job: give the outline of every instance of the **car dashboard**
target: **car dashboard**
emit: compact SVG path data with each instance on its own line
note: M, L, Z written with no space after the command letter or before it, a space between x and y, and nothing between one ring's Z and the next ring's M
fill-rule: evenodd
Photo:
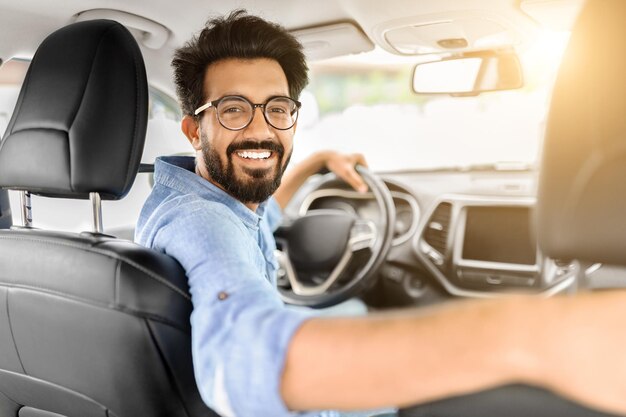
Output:
M404 305L427 305L453 297L489 298L514 293L530 293L548 296L575 290L578 264L574 262L554 260L544 257L537 245L533 228L535 200L536 172L531 170L441 170L431 171L384 173L379 175L391 192L396 210L393 239L390 250L378 274L377 284L362 297L370 307L396 307ZM326 181L318 177L309 181L286 210L288 215L301 216L313 210L341 210L380 225L378 208L372 193L359 193L344 185ZM318 184L333 184L327 187Z

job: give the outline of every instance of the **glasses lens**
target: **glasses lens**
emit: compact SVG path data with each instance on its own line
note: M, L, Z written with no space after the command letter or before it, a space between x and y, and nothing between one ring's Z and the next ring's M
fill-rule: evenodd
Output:
M295 123L298 116L298 108L295 101L287 97L276 97L267 102L265 109L265 114L268 121L271 125L278 129L290 129Z
M245 127L250 121L253 114L253 110L251 104L243 98L234 96L227 96L220 101L217 107L217 114L220 121L227 128L236 130Z

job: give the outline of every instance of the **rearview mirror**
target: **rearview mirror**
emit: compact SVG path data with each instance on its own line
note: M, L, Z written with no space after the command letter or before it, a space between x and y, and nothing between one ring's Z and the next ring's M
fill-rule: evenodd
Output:
M521 66L517 55L511 51L489 51L445 58L441 60L417 64L414 70L412 86L415 93L424 94L476 95L483 92L514 89L522 87L523 81Z

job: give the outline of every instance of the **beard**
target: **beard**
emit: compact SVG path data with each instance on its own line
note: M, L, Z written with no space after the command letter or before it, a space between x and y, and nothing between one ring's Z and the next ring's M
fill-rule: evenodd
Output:
M209 177L231 195L243 203L260 203L268 199L276 190L280 186L282 177L291 157L292 151L287 155L283 164L284 152L284 147L272 141L246 141L231 143L226 150L226 164L224 164L218 152L214 150L205 134L201 132L202 155ZM243 173L237 175L232 159L233 154L239 150L253 150L255 149L272 151L277 157L277 163L275 167L268 169L252 169L244 167L240 169Z

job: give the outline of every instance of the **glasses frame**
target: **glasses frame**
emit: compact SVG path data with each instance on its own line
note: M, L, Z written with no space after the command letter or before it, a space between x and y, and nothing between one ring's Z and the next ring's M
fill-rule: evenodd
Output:
M233 131L238 131L247 128L252 122L255 116L256 112L255 113L256 108L261 108L263 116L267 124L273 128L279 130L289 130L296 124L302 103L287 96L272 96L264 103L254 103L245 97L240 95L227 95L215 100L210 101L199 107L194 112L194 116L198 116L206 110L212 107L217 108L221 101L232 98L241 99L251 105L252 109L251 116L248 122L244 126L235 129L225 126L221 120L216 110L215 114L218 121L223 128ZM278 98L291 100L296 104L295 113L296 111L296 116L292 125L286 128L281 128L277 127L272 123L270 122L266 113L266 106L271 101Z

